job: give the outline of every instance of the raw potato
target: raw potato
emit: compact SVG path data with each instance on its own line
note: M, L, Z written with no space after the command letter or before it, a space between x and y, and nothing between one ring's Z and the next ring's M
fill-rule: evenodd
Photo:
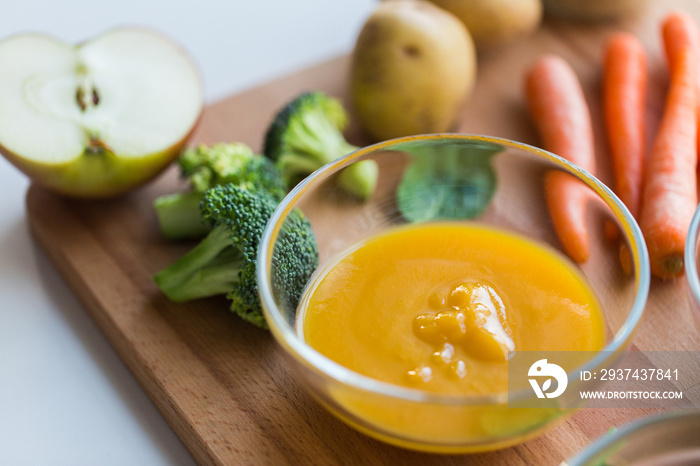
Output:
M548 14L574 20L608 20L621 18L635 13L646 7L647 0L588 0L584 1L578 0L544 0L544 7Z
M383 2L368 19L359 35L352 58L351 83L352 99L357 117L369 135L379 141L408 135L449 131L461 105L473 88L476 76L476 58L473 42L467 30L455 16L427 2L406 0Z
M457 16L464 24L472 35L477 48L491 48L513 42L532 33L541 23L543 9L541 0L430 0L435 4ZM573 0L583 4L589 0Z

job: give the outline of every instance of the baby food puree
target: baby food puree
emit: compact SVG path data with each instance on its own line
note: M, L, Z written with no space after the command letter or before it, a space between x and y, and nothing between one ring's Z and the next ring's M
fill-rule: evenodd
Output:
M366 240L326 267L313 282L301 303L298 331L308 344L329 358L357 372L389 383L441 393L484 394L507 391L507 361L514 351L592 351L601 349L604 343L604 329L600 306L581 274L561 255L520 236L486 227L459 223L436 223L400 227Z

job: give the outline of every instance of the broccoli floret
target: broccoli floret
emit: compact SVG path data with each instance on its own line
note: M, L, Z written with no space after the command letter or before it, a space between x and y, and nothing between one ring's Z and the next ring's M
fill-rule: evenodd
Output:
M276 115L266 133L264 145L264 154L275 162L286 183L291 187L309 174L324 165L357 149L346 141L342 133L347 123L347 114L339 101L321 92L317 91L302 94L290 102ZM342 188L356 197L363 200L371 196L377 183L378 169L376 162L369 160L357 162L342 171L338 178Z
M232 183L250 191L266 190L276 201L281 201L286 193L286 186L282 180L279 173L268 160L255 154L250 147L242 143L227 143L210 146L201 145L194 149L186 151L179 160L182 176L188 179L194 191L203 193L215 186Z
M258 287L255 274L258 247L265 226L278 204L273 197L263 192L254 193L231 184L212 188L204 194L201 206L201 214L204 221L213 225L211 232L193 249L174 263L156 274L154 278L159 287L171 300L180 302L205 297L224 294L232 301L231 310L246 320L262 328L266 328L258 295ZM287 293L287 304L296 307L303 288L318 264L318 251L315 239L308 220L298 211L292 211L280 233L280 240L274 254L275 259L273 283Z
M266 191L277 201L281 200L286 193L286 186L277 170L269 159L255 154L247 145L240 143L228 143L209 146L201 145L194 149L187 150L178 160L182 177L188 181L192 189L190 192L172 194L159 197L155 200L154 205L162 233L169 238L174 239L200 237L206 234L211 228L200 220L199 207L204 192L215 186L231 183L250 191Z

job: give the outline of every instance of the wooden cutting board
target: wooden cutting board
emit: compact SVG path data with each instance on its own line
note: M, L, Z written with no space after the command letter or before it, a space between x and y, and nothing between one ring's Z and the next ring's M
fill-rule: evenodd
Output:
M613 427L648 412L643 410L585 409L543 436L519 446L492 453L467 456L445 456L421 454L385 445L358 433L336 420L307 395L286 367L280 351L270 335L241 321L227 310L228 304L223 298L180 304L170 302L160 293L151 278L154 272L169 264L192 245L171 243L160 237L151 206L154 197L183 188L173 167L151 185L118 199L100 202L80 202L59 197L33 185L27 195L27 211L33 234L197 461L203 464L378 464L462 464L555 465ZM601 57L603 44L612 31L619 29L635 32L648 47L650 68L649 129L657 127L667 80L658 34L658 19L672 8L685 9L700 19L700 3L694 0L653 2L644 14L620 24L576 24L549 19L536 35L509 48L480 57L478 84L460 119L458 131L499 136L537 145L538 140L523 103L522 82L525 68L541 53L554 52L566 58L578 73L591 108L597 140L599 179L611 181L611 169L604 141L600 104ZM282 104L304 90L320 89L346 99L349 59L342 57L267 84L208 106L193 141L197 142L242 141L259 150L268 121ZM687 300L684 280L665 283L654 281L649 302L634 345L641 350L700 350ZM347 137L357 145L366 144L357 128L351 128Z

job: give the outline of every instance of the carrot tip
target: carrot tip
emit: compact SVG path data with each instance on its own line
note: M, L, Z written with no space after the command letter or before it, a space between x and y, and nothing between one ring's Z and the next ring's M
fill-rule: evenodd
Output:
M679 254L672 254L663 258L660 265L667 277L671 277L679 275L683 272L684 267L684 263L683 256Z
M619 258L622 270L628 276L632 275L633 271L633 263L631 253L627 245L621 242L619 250Z

